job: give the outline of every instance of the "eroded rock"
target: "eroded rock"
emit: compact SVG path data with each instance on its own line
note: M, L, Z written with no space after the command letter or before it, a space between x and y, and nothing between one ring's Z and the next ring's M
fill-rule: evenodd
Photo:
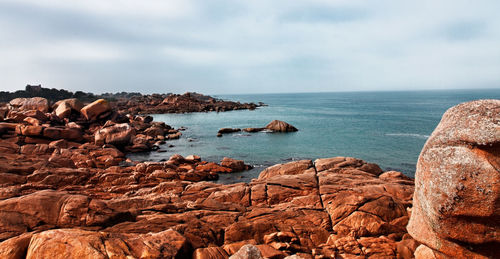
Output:
M481 100L461 104L449 109L443 116L442 120L426 143L418 160L415 183L415 190L412 213L408 227L409 234L429 248L420 248L415 255L420 258L433 253L438 258L483 258L498 255L500 244L500 207L498 203L500 199L500 123L500 100Z

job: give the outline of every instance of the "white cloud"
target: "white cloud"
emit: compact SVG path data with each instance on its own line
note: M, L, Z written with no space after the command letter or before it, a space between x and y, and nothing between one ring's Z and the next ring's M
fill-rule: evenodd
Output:
M496 1L433 1L427 0L416 2L385 0L373 2L353 0L329 1L325 0L303 1L229 1L225 0L157 1L106 1L4 0L13 11L2 13L0 2L0 31L6 33L0 39L0 67L17 71L0 78L0 84L19 89L23 75L51 73L53 78L41 77L41 81L84 88L91 84L114 92L114 85L120 84L120 90L135 90L142 79L148 82L147 91L166 91L154 85L167 83L173 87L190 87L201 92L249 92L362 90L473 87L500 87L500 29L500 18L496 13L500 6ZM84 78L99 78L103 80L94 82L80 82ZM27 15L23 13L28 5L34 9ZM57 71L64 71L65 76L58 76ZM80 73L72 72L77 67Z
M46 8L59 9L63 11L68 11L68 10L95 14L100 15L106 15L126 17L129 16L147 18L157 18L161 17L166 18L179 18L190 14L196 10L189 0L144 0L140 1L132 0L108 1L104 0L86 0L82 1L76 0L71 1L65 0L4 0L2 1L20 4L25 4L34 7L34 6Z

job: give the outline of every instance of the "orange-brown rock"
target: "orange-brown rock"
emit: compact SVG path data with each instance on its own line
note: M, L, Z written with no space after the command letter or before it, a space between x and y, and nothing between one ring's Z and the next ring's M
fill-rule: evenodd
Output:
M16 98L12 100L9 102L9 106L13 108L21 111L32 110L37 110L41 112L45 113L49 111L49 104L47 99L40 97L34 97L32 98Z
M111 111L111 106L108 101L107 101L103 99L99 99L87 105L80 110L80 111L84 116L87 120L95 120L105 115Z
M28 136L42 136L42 133L44 128L41 126L22 125L19 125L18 130L16 130L17 133L21 135Z
M442 120L426 143L418 160L415 183L415 190L412 213L408 227L409 233L418 241L423 243L414 254L418 258L479 258L492 258L500 255L500 169L500 100L481 100L461 104L449 109L443 116Z
M130 143L132 139L135 134L135 130L127 123L123 123L121 124L117 124L104 127L97 131L95 135L95 143L98 145L109 144L117 146L124 146Z
M226 167L232 169L233 172L239 172L243 171L248 170L251 168L250 166L245 164L244 161L240 160L232 159L233 158L224 157L221 162L220 165L224 167Z
M193 255L193 259L224 259L230 257L227 253L223 248L219 247L209 247L205 248L200 248L196 249Z
M31 239L33 234L31 233L25 233L18 236L9 239L5 241L0 243L0 258L11 259L22 259L26 258L27 250Z
M259 174L259 179L264 179L269 178L276 175L288 175L301 174L312 167L312 161L310 160L299 160L301 161L292 162L284 164L278 164L267 168Z
M83 251L100 244L86 238L96 237L103 242L113 236L135 235L142 240L147 232L158 233L171 228L184 237L190 254L199 257L217 255L230 256L245 244L255 244L262 255L271 258L280 258L297 253L321 255L325 256L341 252L346 256L360 256L366 253L375 256L396 256L398 241L404 233L406 210L412 191L412 182L396 177L383 180L370 173L352 167L338 168L333 165L317 173L312 161L292 162L273 169L280 173L264 176L248 184L223 185L206 182L193 183L203 178L189 178L201 166L215 167L211 164L175 155L168 162L141 163L129 168L111 167L107 169L75 168L37 169L20 179L18 184L24 184L23 190L9 189L5 196L13 195L18 196L0 201L0 238L5 239L18 236L30 231L45 231L34 235L28 249L33 255L41 256L51 249L66 249L63 242L82 242L76 249ZM100 148L89 145L81 145L86 147L61 152L61 157L78 152L94 152L99 158ZM356 245L349 249L345 246L329 244L332 234L340 242L348 237L352 237ZM46 230L52 228L66 228L70 227L86 228L93 231L83 235L76 230L64 230L56 234ZM374 239L383 234L391 234L391 239ZM47 240L43 233L50 234L54 241ZM190 181L171 181L176 179L190 179ZM86 154L87 159L93 159L94 155ZM38 190L51 188L59 191ZM41 236L42 242L33 238Z
M199 171L207 172L224 173L229 173L233 172L233 170L229 168L222 166L219 165L215 163L209 162L209 163L197 165L195 169Z
M83 140L83 134L81 130L77 128L61 127L48 127L43 129L43 137L54 140L62 139L79 142ZM34 127L36 126L31 126Z
M58 229L46 231L33 235L28 247L26 258L62 258L100 258L104 259L109 258L183 258L188 257L186 240L182 235L171 229L156 233L142 234L119 234L88 231L76 229Z
M54 109L54 113L60 118L68 118L71 114L73 111L80 114L80 110L85 106L78 99L74 98L71 99L67 99L59 101L55 103L53 109Z
M298 129L291 125L283 121L275 120L274 120L264 127L267 129L276 132L293 132L298 131Z
M342 157L291 162L270 167L249 183L221 184L208 181L217 179L219 173L237 171L248 168L243 161L225 158L220 164L202 161L200 157L173 155L168 161L139 163L126 158L126 152L148 151L159 146L160 142L181 136L180 132L163 123L152 122L152 117L128 115L107 108L103 101L98 101L82 109L82 117L68 99L54 106L51 114L35 110L10 110L12 124L0 122L0 257L36 258L77 256L98 258L118 257L137 257L162 258L168 257L226 258L235 254L245 245L252 244L265 258L282 258L292 255L296 258L333 257L372 257L405 258L416 250L418 242L408 237L405 227L408 221L413 191L413 181L399 172L383 172L378 166L358 159ZM181 96L144 98L161 111L190 110L194 99L197 104L193 109L238 109L239 105L217 106L226 104L194 94ZM136 103L132 108L134 114L149 110ZM123 111L127 106L113 106Z

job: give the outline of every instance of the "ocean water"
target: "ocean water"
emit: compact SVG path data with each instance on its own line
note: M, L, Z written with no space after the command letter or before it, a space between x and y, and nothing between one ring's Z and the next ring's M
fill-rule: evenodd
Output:
M219 182L229 183L243 181L249 181L257 176L266 166L302 159L312 159L339 156L350 156L378 164L385 170L396 170L413 177L415 172L417 159L425 142L439 122L443 113L449 108L462 102L479 99L500 99L500 89L488 90L412 91L390 92L356 92L281 94L227 95L214 96L222 99L246 102L265 102L268 106L251 111L247 110L216 113L164 114L153 116L156 121L162 121L174 127L187 127L181 139L169 141L161 148L167 151L163 153L155 152L130 155L133 159L161 161L176 153L186 156L194 153L209 161L219 161L225 156L243 160L247 163L255 166L255 169L246 172L221 175ZM216 137L217 131L224 127L238 128L255 127L263 127L274 119L283 120L297 127L300 131L292 133L252 133L240 132Z

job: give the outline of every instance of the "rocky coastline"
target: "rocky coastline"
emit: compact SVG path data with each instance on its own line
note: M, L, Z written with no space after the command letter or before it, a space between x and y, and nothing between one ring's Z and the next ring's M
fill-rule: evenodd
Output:
M191 94L162 97L143 96L113 103L100 98L86 105L75 99L65 99L52 104L49 100L39 97L12 100L0 110L0 258L229 258L372 258L493 258L499 251L500 135L500 100L488 100L465 103L449 110L425 146L419 160L415 180L395 171L384 172L378 165L349 157L320 158L275 165L266 169L250 182L226 185L210 182L222 173L229 173L248 169L244 162L225 157L220 163L207 162L195 155L184 157L176 154L163 162L138 162L125 158L126 153L161 149L164 142L180 137L182 132L141 113L212 111L237 109L242 106L216 106L217 101ZM205 100L193 105L193 98Z
M187 92L183 94L175 94L171 93L163 94L152 94L130 93L125 92L115 93L96 94L79 91L74 93L63 89L45 88L40 85L27 85L25 89L14 92L8 92L0 91L0 103L6 103L17 98L26 98L41 97L46 99L50 103L54 103L60 100L67 99L77 99L82 102L89 103L101 99L107 100L116 112L134 115L145 114L179 113L200 112L207 112L214 111L219 112L248 109L253 110L266 104L262 103L243 103L218 99L205 95L193 92Z

